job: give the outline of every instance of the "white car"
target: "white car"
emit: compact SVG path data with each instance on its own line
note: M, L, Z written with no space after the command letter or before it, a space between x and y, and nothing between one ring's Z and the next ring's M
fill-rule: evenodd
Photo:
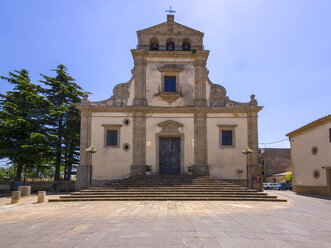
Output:
M279 185L278 183L268 183L268 189L278 189Z
M269 189L268 185L269 183L264 182L263 185L264 189Z

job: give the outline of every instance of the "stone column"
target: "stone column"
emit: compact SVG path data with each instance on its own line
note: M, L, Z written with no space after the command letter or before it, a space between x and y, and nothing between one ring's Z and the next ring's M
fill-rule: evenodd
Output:
M144 111L136 111L133 115L133 147L132 145L133 153L133 163L130 168L130 176L145 175L146 155L146 115Z
M254 189L261 191L262 189L262 167L258 162L258 120L257 122L258 115L257 111L251 111L249 110L247 114L248 132L248 143L249 149L250 147L253 152L252 153L248 155L248 187ZM254 182L254 177L258 176L260 180L260 182Z
M143 54L140 54L135 56L134 61L135 66L134 69L134 75L135 83L133 105L136 106L145 106L147 105L146 94L146 63L147 65L145 58Z
M79 190L87 188L90 186L92 179L92 158L91 154L86 154L86 150L91 144L91 118L92 120L91 112L87 109L82 109L81 112L81 119L80 142L80 164L77 168L76 180L75 185L75 190Z

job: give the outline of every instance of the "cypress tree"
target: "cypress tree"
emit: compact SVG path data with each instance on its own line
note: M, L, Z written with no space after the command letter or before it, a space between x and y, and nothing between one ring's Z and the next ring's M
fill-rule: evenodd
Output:
M80 113L76 107L77 104L79 104L84 93L81 87L75 83L75 79L70 76L67 72L67 68L61 64L54 70L56 74L55 77L51 77L41 74L44 80L40 80L48 87L43 92L51 104L50 109L50 116L48 125L51 126L51 133L57 136L57 141L53 144L55 148L54 153L55 161L54 159L55 171L54 180L56 181L60 180L60 175L62 164L65 169L64 178L70 180L72 165L76 163L78 159L80 123Z
M46 114L48 111L49 103L45 97L41 95L42 89L41 87L32 83L26 70L9 72L9 77L0 77L13 85L13 90L0 95L0 159L5 158L9 159L16 169L15 181L21 181L21 176L23 168L25 169L40 165L43 159L47 159L49 147L46 145L52 137L48 135L46 126Z

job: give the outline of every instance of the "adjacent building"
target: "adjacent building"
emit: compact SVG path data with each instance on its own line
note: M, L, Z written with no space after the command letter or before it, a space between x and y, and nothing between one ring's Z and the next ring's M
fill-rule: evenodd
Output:
M116 85L110 98L106 100L97 102L90 101L87 94L79 107L81 114L81 123L80 164L77 170L76 188L80 189L93 185L102 185L111 180L145 174L146 164L152 167L152 174L186 174L188 169L192 167L194 175L209 175L216 178L226 179L246 184L247 179L250 188L261 189L261 167L258 163L258 112L263 108L257 104L254 94L246 104L229 99L225 89L220 85L212 83L208 76L209 72L206 67L209 51L204 49L203 33L175 22L173 15L168 15L166 22L138 31L138 43L136 49L131 49L134 65L131 78L128 82ZM247 145L253 150L252 154L246 155L241 152ZM97 149L96 153L85 152L90 145Z
M286 135L290 138L291 150L291 159L293 174L293 189L295 192L320 195L327 196L331 196L331 115L328 115L304 126Z
M291 161L291 150L288 148L260 148L259 151L259 161L262 166L264 179L267 182L275 182L284 181L285 179L285 175L291 172L292 172Z

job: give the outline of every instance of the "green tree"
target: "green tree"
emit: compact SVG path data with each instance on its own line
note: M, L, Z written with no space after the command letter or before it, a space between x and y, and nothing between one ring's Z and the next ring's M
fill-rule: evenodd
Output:
M0 159L4 158L8 158L12 164L16 169L15 181L20 181L23 168L31 168L40 165L43 159L47 159L48 149L47 143L50 137L45 126L47 122L46 113L48 112L49 102L44 96L40 95L42 91L41 87L32 83L26 70L9 72L9 77L0 77L13 85L13 90L0 95Z
M286 181L288 181L292 182L292 178L293 176L292 172L286 175Z
M51 133L57 136L57 140L54 144L54 161L55 171L54 180L56 181L60 180L60 175L62 164L64 167L64 178L70 180L72 167L77 161L79 155L78 151L79 147L80 117L80 113L76 107L77 104L79 104L84 93L81 87L75 83L75 79L68 74L65 66L61 64L54 70L56 74L55 77L51 77L41 74L44 79L40 81L48 87L43 92L51 104L50 109L50 116L48 125L51 126Z
M3 159L1 160L0 161L0 179L13 179L15 175L15 169L12 165L11 167L10 164L8 160L7 159Z

